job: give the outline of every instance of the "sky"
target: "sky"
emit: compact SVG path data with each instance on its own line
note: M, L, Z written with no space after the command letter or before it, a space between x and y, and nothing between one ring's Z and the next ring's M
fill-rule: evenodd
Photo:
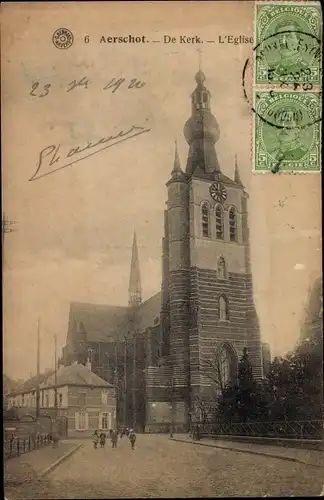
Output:
M218 35L253 36L253 2L202 4L188 3L129 5L115 4L93 4L27 4L5 6L3 18L2 96L3 100L3 209L9 219L16 221L16 231L6 235L4 253L4 368L7 375L16 378L25 378L36 371L36 344L38 318L41 332L41 370L54 366L54 334L57 334L59 352L65 343L70 303L74 301L106 304L127 305L133 230L136 228L144 299L159 291L161 283L161 239L163 235L163 214L167 194L165 186L173 166L174 143L177 139L181 164L184 169L189 149L183 135L183 125L190 115L190 94L194 89L199 57L194 44L99 44L100 36L145 35L151 40L163 40L163 36L200 35L206 40L217 39ZM284 354L298 339L308 288L321 273L320 177L316 174L253 174L252 147L253 118L250 104L244 99L241 85L243 65L252 52L252 44L216 44L204 44L201 57L207 85L212 95L212 110L220 126L220 138L216 147L222 173L233 178L236 154L242 180L249 194L249 216L254 296L260 323L262 340L269 342L273 354ZM50 175L30 182L44 148L60 144L58 165L65 165L64 159L69 150L129 129L133 126L145 127L148 131ZM74 44L69 50L59 50L52 46L51 37L57 26L67 26L74 34ZM103 89L112 78L126 78L115 92ZM69 83L89 78L88 88L82 85L68 92ZM146 83L141 89L128 89L128 83L134 78ZM40 98L43 86L49 84L49 94ZM48 157L42 161L42 168L48 168ZM84 44L84 35L89 35L90 43Z

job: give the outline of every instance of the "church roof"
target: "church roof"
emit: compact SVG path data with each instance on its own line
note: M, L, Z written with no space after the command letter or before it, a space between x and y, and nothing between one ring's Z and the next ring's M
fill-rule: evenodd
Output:
M159 322L161 306L161 293L159 292L151 297L146 301L139 306L138 311L138 315L140 326L142 331L149 327L155 326Z
M234 181L225 175L221 172L212 172L208 173L203 170L202 168L198 167L197 167L194 173L193 173L191 177L194 178L205 179L209 181L220 181L227 185L238 187L242 188L242 184L239 183Z
M123 339L128 328L128 324L130 308L128 307L97 304L83 303L71 303L70 308L70 315L69 328L73 329L75 324L77 328L84 330L88 342L112 342L119 339ZM156 325L159 319L161 304L161 293L159 292L141 304L135 309L141 332L147 328ZM68 339L73 337L73 331L68 331Z
M86 333L88 341L107 342L113 341L117 339L119 333L122 329L128 309L128 307L108 305L84 303L71 303L70 310L70 320L69 325L73 325L74 321L83 328Z
M111 388L114 386L94 373L88 368L81 364L75 363L68 366L62 366L57 370L56 381L57 386L76 385L83 385L99 387L104 387ZM55 376L54 374L49 377L41 384L41 388L52 387L55 385Z

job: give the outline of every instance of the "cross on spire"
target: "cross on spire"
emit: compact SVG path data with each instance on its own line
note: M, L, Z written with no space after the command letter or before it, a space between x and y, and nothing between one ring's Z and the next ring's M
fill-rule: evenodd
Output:
M202 69L202 49L200 48L197 49L198 55L198 63L199 71L203 70Z

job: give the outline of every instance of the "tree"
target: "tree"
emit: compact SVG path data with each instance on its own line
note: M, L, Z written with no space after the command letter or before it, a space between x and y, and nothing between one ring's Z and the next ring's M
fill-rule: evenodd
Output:
M231 385L231 380L226 378L226 369L225 364L229 361L222 356L222 351L215 347L210 355L204 356L201 360L200 372L210 381L210 386L208 390L201 394L196 395L193 402L193 408L196 420L199 420L204 425L212 424L216 421L218 413L217 408L219 396Z
M226 422L240 422L255 421L263 418L266 411L266 400L264 388L254 380L252 372L252 366L249 359L247 348L243 348L243 353L238 366L237 380L224 388L218 400L217 419Z

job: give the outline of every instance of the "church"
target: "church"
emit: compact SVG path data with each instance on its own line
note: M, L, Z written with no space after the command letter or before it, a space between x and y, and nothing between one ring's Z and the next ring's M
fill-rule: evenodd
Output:
M91 368L97 375L114 384L117 404L117 425L132 427L139 432L164 432L172 425L177 432L187 430L192 421L201 419L201 402L211 400L227 382L235 379L239 360L246 348L256 380L262 378L262 359L259 323L254 304L250 258L247 194L240 178L237 162L233 166L233 179L223 175L215 147L220 135L219 126L211 111L211 94L205 84L205 75L200 69L195 77L196 87L191 96L191 115L184 126L184 135L189 147L186 167L182 170L176 145L173 167L167 184L167 202L164 218L164 236L162 240L162 283L160 292L143 303L138 250L135 232L133 238L128 307L79 303L71 303L66 343L60 362L66 366L74 362L91 363Z

